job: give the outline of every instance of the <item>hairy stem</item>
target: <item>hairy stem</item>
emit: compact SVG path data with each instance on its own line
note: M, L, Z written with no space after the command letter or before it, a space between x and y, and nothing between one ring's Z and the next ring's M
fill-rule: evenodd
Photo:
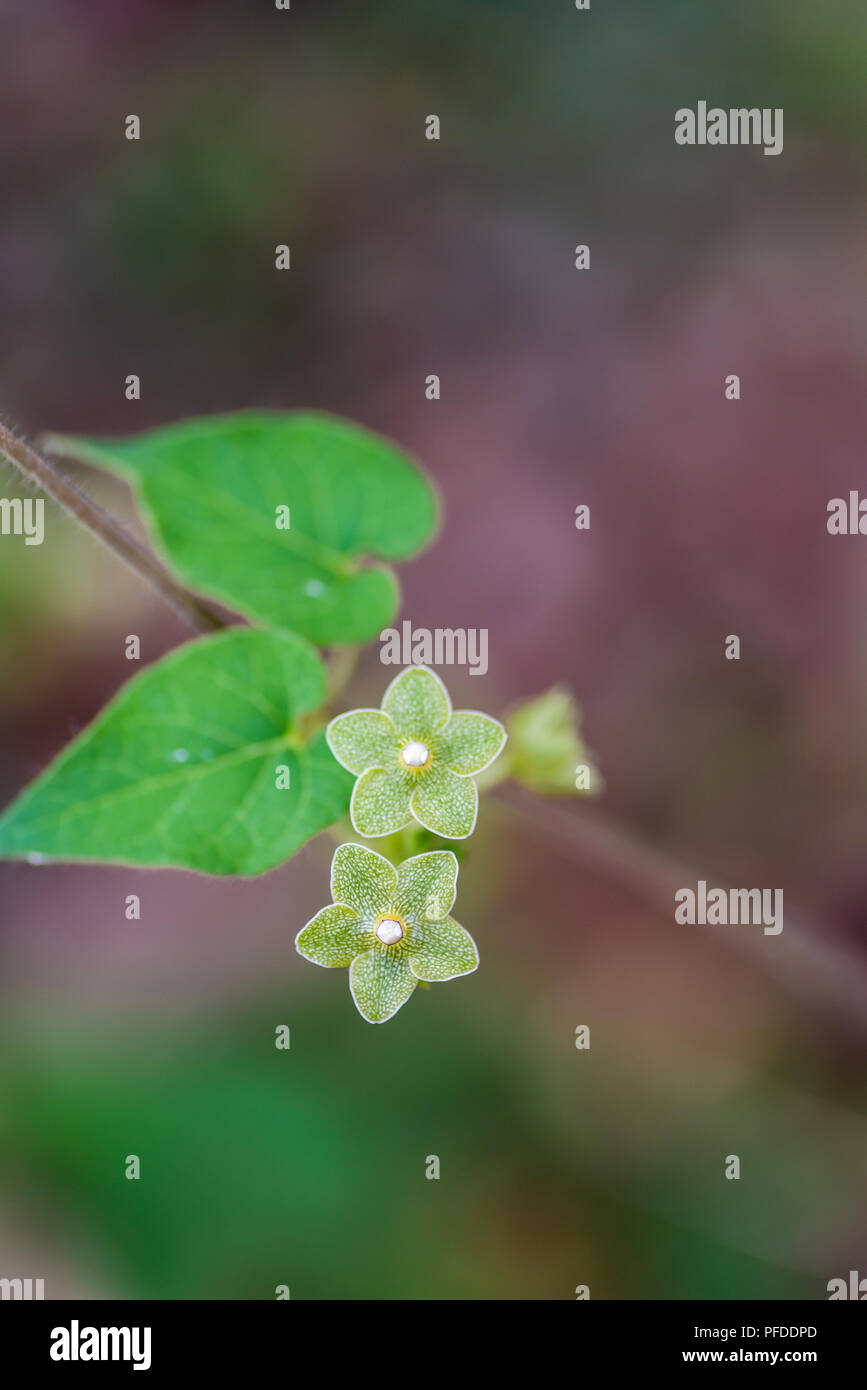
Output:
M206 603L179 585L155 556L114 518L90 498L37 449L0 421L0 453L29 480L34 483L110 549L158 593L180 618L201 632L211 632L228 626L221 617Z

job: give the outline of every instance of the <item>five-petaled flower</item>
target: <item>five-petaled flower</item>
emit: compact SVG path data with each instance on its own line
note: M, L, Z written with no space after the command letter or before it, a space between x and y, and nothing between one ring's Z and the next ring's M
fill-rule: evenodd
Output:
M426 667L409 666L393 680L386 691L380 709L360 709L341 714L329 723L326 736L332 753L345 768L359 777L352 794L350 812L354 831L365 837L378 837L399 831L416 819L423 827L444 838L462 839L474 830L478 807L478 790L472 778L497 758L506 740L506 731L498 721L478 711L452 711L448 692L440 679Z
M430 851L405 860L396 868L377 852L355 843L344 843L335 851L331 872L332 905L324 908L298 933L295 945L300 954L314 963L329 967L349 967L350 990L360 1014L371 1023L384 1023L409 999L419 981L440 982L473 972L478 967L478 953L471 935L449 915L456 895L458 864L452 851Z

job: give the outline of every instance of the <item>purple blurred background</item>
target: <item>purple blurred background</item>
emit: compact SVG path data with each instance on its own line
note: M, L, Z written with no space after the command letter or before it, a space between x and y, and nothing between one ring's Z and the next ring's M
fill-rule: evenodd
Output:
M863 484L865 429L865 15L841 0L596 5L581 15L566 0L272 5L169 0L1 0L0 409L27 433L123 434L181 417L253 405L331 409L387 434L419 458L442 492L445 525L435 546L402 571L403 614L417 626L488 628L489 674L444 671L456 703L500 713L558 681L573 686L607 790L598 805L495 794L485 801L462 884L461 915L483 954L477 975L417 999L383 1030L356 1017L341 973L314 970L293 953L293 935L322 902L332 844L323 836L276 873L245 883L113 868L3 865L0 1275L45 1276L48 1296L268 1298L283 1283L299 1298L570 1298L585 1283L594 1298L825 1298L827 1280L865 1265L864 981L867 976L867 540L827 535L826 503ZM53 510L43 548L0 538L2 793L7 802L129 677L122 639L138 632L148 661L189 636L112 558ZM676 926L670 888L698 880L785 889L785 931ZM785 152L676 146L673 111L697 103L785 108ZM376 705L389 675L370 649L349 702ZM129 521L133 506L118 482L78 469L81 484ZM274 272L274 246L292 245L292 273ZM142 1181L124 1181L123 1157L142 1154ZM141 893L142 921L124 921L123 898ZM575 244L590 244L592 270L574 270ZM272 1047L278 1023L292 1026L291 1052ZM141 116L141 142L123 139L126 114ZM142 376L141 402L123 399L129 372ZM424 1180L426 1154L441 1155L441 1181ZM427 114L441 116L441 141L423 139ZM741 1156L741 1181L724 1180L726 1155ZM576 1025L591 1026L591 1051L575 1051ZM441 376L442 400L425 400L427 374ZM742 400L725 400L727 374L741 376ZM591 530L575 531L577 504L591 506ZM741 637L741 661L724 660L727 635Z

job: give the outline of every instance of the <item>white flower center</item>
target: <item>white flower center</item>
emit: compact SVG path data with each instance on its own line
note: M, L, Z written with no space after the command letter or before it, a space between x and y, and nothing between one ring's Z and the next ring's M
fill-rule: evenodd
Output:
M428 762L430 755L430 750L425 744L419 741L411 741L402 749L401 758L405 765L410 768L421 768Z
M386 917L379 922L376 928L376 935L381 942L387 945L396 944L404 935L403 925L398 919Z

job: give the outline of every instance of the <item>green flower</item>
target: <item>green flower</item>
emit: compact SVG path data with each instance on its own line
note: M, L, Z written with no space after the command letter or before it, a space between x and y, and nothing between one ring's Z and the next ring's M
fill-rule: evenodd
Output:
M473 972L478 967L478 953L472 937L449 915L456 893L458 862L452 851L433 851L404 860L396 869L386 858L366 847L347 842L336 849L331 868L332 905L321 909L299 933L294 944L301 956L325 967L349 967L350 992L361 1015L371 1023L384 1023L409 999L419 981L440 982Z
M362 709L339 715L329 725L325 734L333 755L346 769L358 776L351 800L350 814L355 831L362 836L376 837L398 832L414 820L443 838L462 839L474 830L478 807L478 791L472 776L482 771L498 756L506 740L505 728L496 720L476 711L453 712L446 687L432 671L420 666L410 666L400 673L387 688L380 710Z
M602 790L602 779L584 745L579 732L579 711L571 691L566 686L557 686L524 703L509 713L506 720L509 737L509 774L517 781L535 793L549 795L593 794Z

